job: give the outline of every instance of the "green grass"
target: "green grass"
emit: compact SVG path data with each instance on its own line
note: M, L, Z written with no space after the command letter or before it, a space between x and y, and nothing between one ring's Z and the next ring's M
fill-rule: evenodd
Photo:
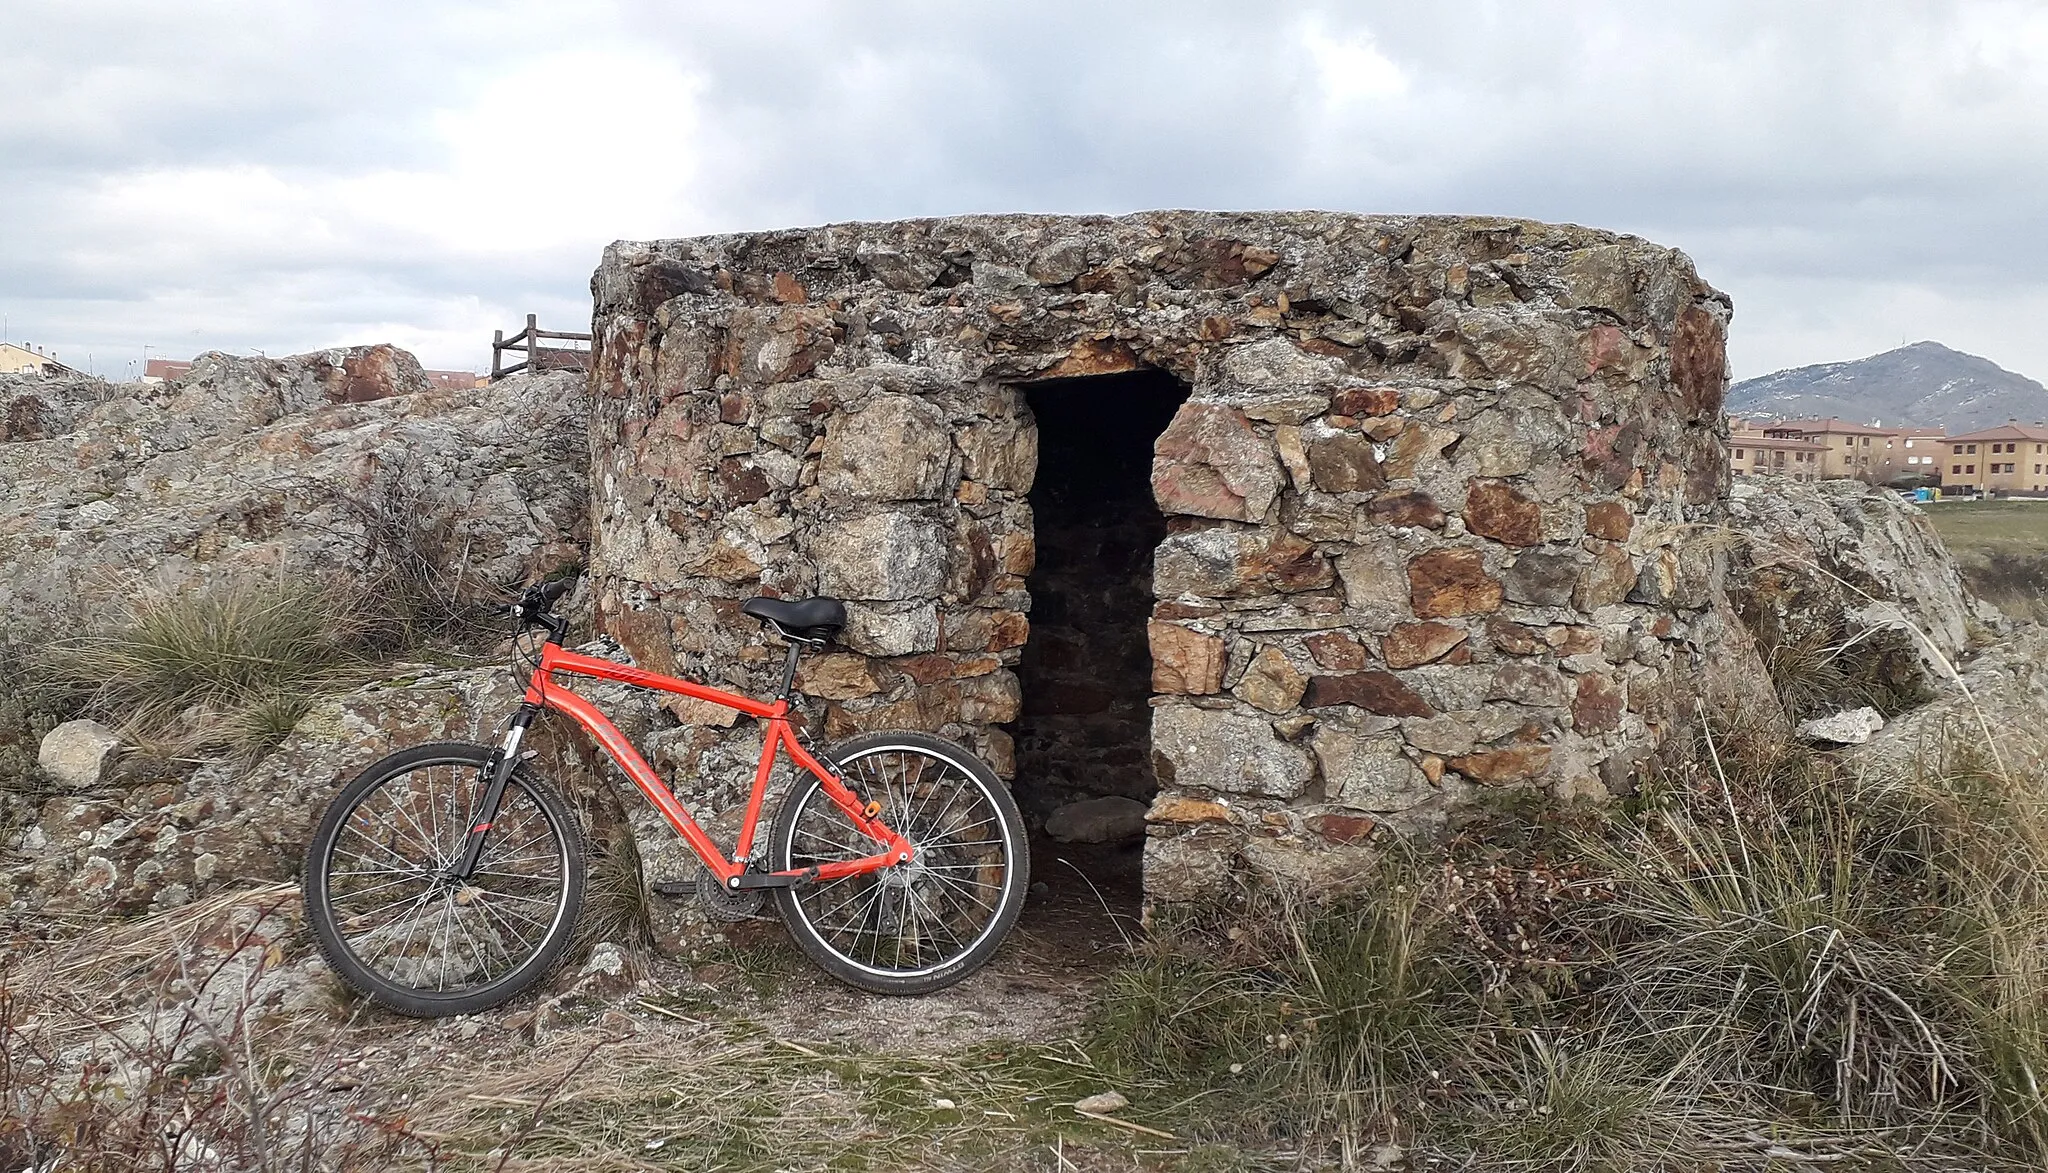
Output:
M1923 506L1930 520L1952 553L1961 556L1987 553L1997 550L2013 550L2021 552L2048 552L2048 501L1956 501L1932 503Z
M2048 623L2048 502L1982 501L1929 504L1926 512L1954 556L1971 590L2015 618Z

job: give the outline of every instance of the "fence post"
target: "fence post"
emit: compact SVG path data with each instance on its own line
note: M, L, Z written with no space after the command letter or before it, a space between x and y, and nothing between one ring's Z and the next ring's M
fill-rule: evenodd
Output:
M501 355L503 347L503 330L494 330L494 337L492 347L491 380L495 382L500 376Z
M527 372L530 378L540 373L540 368L537 360L539 348L538 343L537 315L531 314L526 316L527 360Z

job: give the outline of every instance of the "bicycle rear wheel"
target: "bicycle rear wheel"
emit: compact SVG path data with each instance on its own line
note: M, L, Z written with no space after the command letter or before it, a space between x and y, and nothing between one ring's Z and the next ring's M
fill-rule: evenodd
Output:
M504 1002L546 975L570 943L584 887L584 863L579 822L553 788L521 767L512 773L475 872L459 884L448 875L460 858L486 787L490 747L463 743L432 743L396 753L374 764L346 786L331 804L308 846L303 885L305 912L324 956L346 984L385 1007L416 1018L472 1013Z
M812 960L841 981L872 992L899 995L924 994L955 983L988 962L1020 914L1028 884L1028 849L1022 820L1008 791L987 765L953 742L918 732L868 734L843 743L823 755L863 800L881 803L880 818L914 844L912 863L811 885L774 890L779 912L799 946ZM770 866L775 871L873 855L878 846L855 828L812 777L804 776L785 798L770 832Z

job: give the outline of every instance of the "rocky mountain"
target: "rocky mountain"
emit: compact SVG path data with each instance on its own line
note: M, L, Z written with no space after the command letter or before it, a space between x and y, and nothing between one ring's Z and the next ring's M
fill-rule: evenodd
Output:
M1727 408L1732 413L1790 419L1835 417L1854 422L1946 426L1952 434L1995 426L2016 419L2022 422L2048 421L2048 390L2041 383L2004 369L1986 359L1957 351L1930 340L1849 362L1822 364L1785 370L1735 383L1727 395Z

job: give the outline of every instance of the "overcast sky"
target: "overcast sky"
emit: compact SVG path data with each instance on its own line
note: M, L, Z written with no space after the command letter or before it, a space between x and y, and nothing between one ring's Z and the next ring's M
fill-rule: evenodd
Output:
M117 378L143 353L187 357L206 348L282 353L345 343L397 341L436 367L486 367L490 333L537 311L546 326L582 328L589 273L609 240L982 211L1113 212L1172 207L1483 213L1568 221L1631 232L1686 250L1737 306L1731 346L1735 375L1852 358L1928 337L2048 380L2048 3L1351 3L804 0L463 3L452 0L0 0L0 308L5 333Z

